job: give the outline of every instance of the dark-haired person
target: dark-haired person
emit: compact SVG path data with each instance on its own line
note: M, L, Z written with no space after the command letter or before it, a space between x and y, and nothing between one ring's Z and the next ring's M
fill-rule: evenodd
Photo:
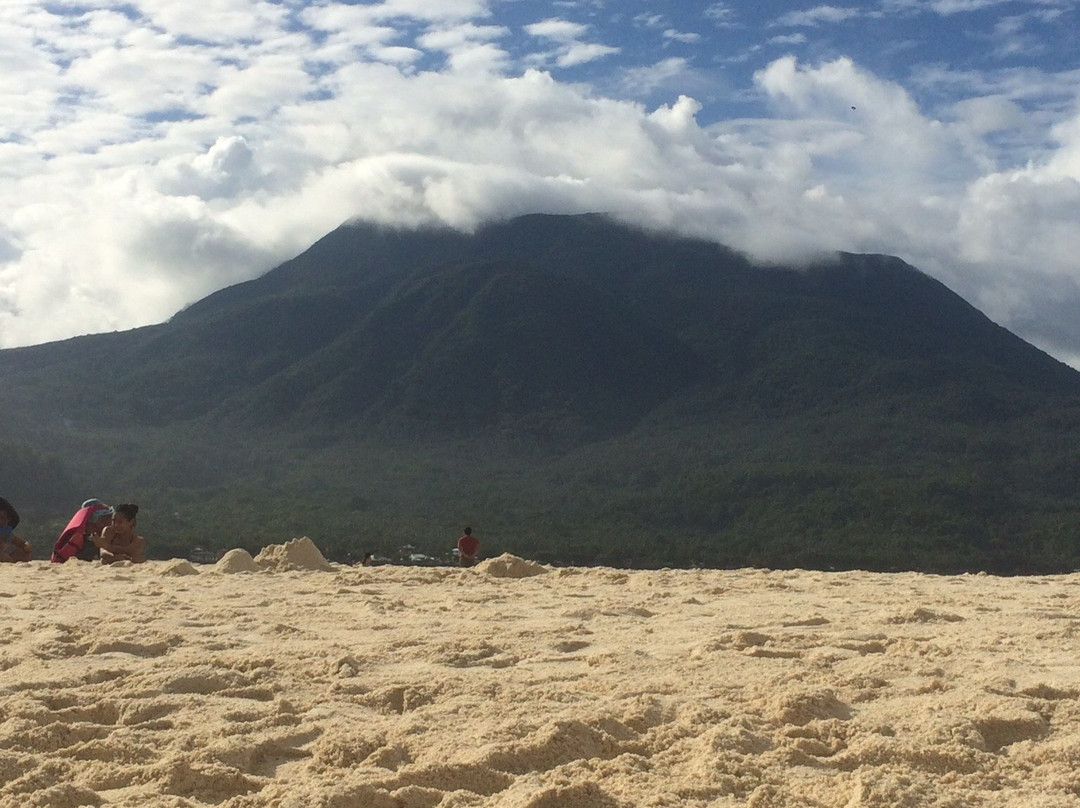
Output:
M458 557L459 565L463 567L470 567L475 563L480 544L477 538L473 536L471 527L465 527L463 535L457 540Z
M111 523L113 509L97 499L87 499L70 521L55 543L51 557L52 563L63 563L73 557L87 562L99 558L99 549L96 543L104 529Z
M141 563L145 561L146 541L135 532L138 510L138 505L126 503L115 506L111 524L105 528L97 541L103 563L108 564L125 560L134 563Z
M0 562L26 562L30 560L31 554L30 544L14 534L14 529L18 526L20 519L16 509L5 499L0 497Z

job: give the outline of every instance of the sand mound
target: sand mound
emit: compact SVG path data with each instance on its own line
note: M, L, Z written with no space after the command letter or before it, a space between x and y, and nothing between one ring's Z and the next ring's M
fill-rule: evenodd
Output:
M275 571L302 570L313 570L328 571L333 569L311 539L307 537L303 537L292 540L281 545L271 545L263 548L253 560L260 568Z
M214 566L214 571L227 574L259 571L260 567L246 550L239 548L234 548L223 555Z
M476 565L479 571L491 577L502 578L513 578L518 579L547 574L549 570L537 562L526 560L511 554L504 554Z
M187 560L180 559L168 562L161 570L160 574L166 576L182 576L199 575L198 570Z

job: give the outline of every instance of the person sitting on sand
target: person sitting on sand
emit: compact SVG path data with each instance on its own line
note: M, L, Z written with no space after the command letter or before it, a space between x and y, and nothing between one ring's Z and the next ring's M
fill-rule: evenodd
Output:
M460 566L467 567L471 566L475 563L480 544L477 538L473 536L471 527L465 527L463 535L457 540L458 560Z
M92 561L98 558L99 552L96 540L111 522L114 510L97 499L87 499L72 518L54 545L51 559L52 563L63 563L74 556L80 560Z
M97 541L102 563L108 564L124 560L142 564L145 560L146 541L135 533L136 520L139 508L134 504L121 504L115 506L111 524L105 527Z
M31 554L30 544L14 534L14 529L18 526L20 519L18 514L12 505L4 498L0 498L0 562L26 562L30 560Z

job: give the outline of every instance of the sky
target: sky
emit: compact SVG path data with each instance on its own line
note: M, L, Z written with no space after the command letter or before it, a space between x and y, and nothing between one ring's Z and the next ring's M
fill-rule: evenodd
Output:
M190 4L172 0L0 0L0 348L157 323L219 288L258 276L354 217L395 226L445 225L464 230L519 214L606 212L628 222L719 241L764 263L812 261L835 250L895 254L954 289L995 321L1080 369L1080 0L877 0L852 5L674 0L205 0Z

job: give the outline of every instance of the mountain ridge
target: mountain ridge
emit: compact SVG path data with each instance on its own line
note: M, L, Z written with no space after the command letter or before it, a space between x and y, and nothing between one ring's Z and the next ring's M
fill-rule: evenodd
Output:
M439 521L467 501L488 503L487 513L513 513L505 528L531 548L553 547L551 535L588 522L593 555L559 544L561 558L612 560L612 535L629 544L627 559L660 553L642 537L659 530L670 536L672 563L861 563L881 566L919 546L928 558L955 565L960 546L981 564L1017 564L1010 533L1039 535L1055 565L1080 554L1065 532L1080 524L1080 502L1057 478L1080 469L1080 460L1061 440L1080 431L1080 374L1009 333L940 283L895 257L841 253L807 267L758 267L722 245L639 230L593 214L576 217L535 215L484 226L472 235L446 230L400 231L349 222L262 277L216 292L155 327L0 352L0 371L13 393L0 407L0 423L53 453L79 450L103 463L71 458L63 474L97 481L95 491L135 485L150 501L209 499L240 536L249 530L233 512L237 495L274 509L301 490L323 505L335 529L401 518ZM377 505L346 490L359 483L383 491L379 470L397 482ZM470 456L479 478L454 479L455 455ZM869 511L852 503L854 494L878 505ZM790 539L766 538L786 524ZM494 494L483 481L502 479ZM927 535L944 544L925 549ZM277 524L295 519L282 509Z
M535 215L480 229L474 237L447 230L397 231L350 223L329 234L303 253L261 277L217 292L181 311L165 324L119 335L84 338L107 344L117 360L146 369L136 387L148 418L192 418L208 414L240 389L273 383L274 374L313 377L296 367L307 359L334 366L324 354L352 340L354 350L336 359L337 372L357 376L349 362L365 363L385 345L409 349L401 323L422 315L417 340L446 331L463 310L483 307L466 292L478 293L479 264L508 286L518 283L517 295L504 290L503 309L517 299L554 321L556 305L566 310L567 327L580 327L595 306L670 343L657 357L680 348L715 372L738 375L772 363L775 350L805 350L767 333L777 323L819 346L845 339L850 358L868 350L877 360L916 363L946 354L1006 370L1031 388L1047 392L1080 391L1079 375L995 325L944 286L894 257L838 254L836 260L801 270L756 267L721 245L648 233L614 224L600 216L562 217ZM404 376L426 376L415 364L439 351L434 346L416 344L410 356L385 356L384 375L370 374L374 385L407 385ZM93 388L92 370L105 358L99 348L68 369L76 380ZM529 338L527 322L503 326L503 343ZM18 351L2 353L4 370L15 370ZM578 336L585 346L602 344L595 330ZM379 333L353 336L368 317ZM340 401L334 409L344 418L350 408ZM611 359L597 356L592 367L604 367ZM139 418L139 407L128 407L124 415ZM439 310L437 298L457 303ZM343 397L359 386L343 383ZM181 388L172 404L166 391ZM486 311L481 316L498 319L499 311ZM475 331L485 323L459 324ZM558 330L548 327L548 343Z

